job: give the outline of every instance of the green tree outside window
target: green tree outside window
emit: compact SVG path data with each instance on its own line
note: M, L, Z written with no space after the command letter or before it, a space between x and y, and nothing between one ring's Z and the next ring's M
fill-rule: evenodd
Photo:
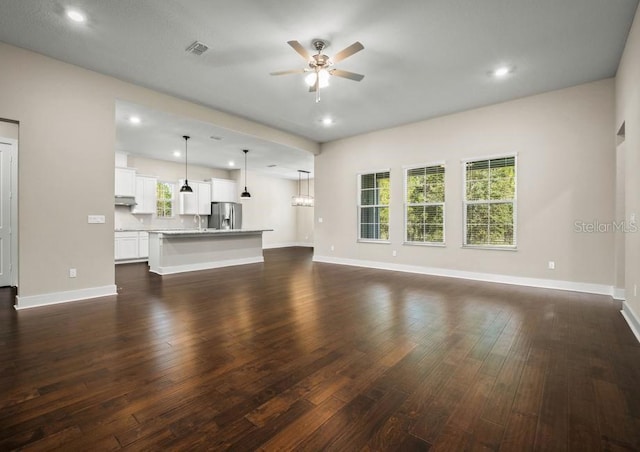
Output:
M465 231L464 244L470 246L500 246L512 247L516 245L515 226L516 172L516 159L515 156L466 162L465 175Z
M406 196L405 241L413 243L444 243L445 236L444 231L445 205L445 169L443 165L436 165L407 169L405 174L406 180Z

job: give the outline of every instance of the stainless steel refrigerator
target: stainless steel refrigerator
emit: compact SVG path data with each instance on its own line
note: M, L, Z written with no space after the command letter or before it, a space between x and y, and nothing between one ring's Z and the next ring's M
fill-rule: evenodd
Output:
M242 229L242 204L230 202L211 202L211 214L209 217L208 227L215 229Z

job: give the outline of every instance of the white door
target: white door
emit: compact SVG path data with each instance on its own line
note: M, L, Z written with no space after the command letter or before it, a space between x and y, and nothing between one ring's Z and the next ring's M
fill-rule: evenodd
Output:
M11 285L11 204L11 169L13 149L13 144L1 138L0 139L0 286L7 286Z

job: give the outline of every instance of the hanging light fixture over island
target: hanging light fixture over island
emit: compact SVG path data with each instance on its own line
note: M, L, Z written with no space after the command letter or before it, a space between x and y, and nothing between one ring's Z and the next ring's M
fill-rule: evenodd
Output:
M188 183L187 170L188 165L187 150L187 142L190 137L185 135L183 137L185 141L185 180L184 185L180 188L180 192L183 193L192 193L193 191L191 187L190 187Z
M242 192L240 197L245 199L247 198L251 198L251 194L248 192L247 187L247 153L250 151L246 149L244 150L243 150L245 158L245 172L244 170L245 182L244 191Z

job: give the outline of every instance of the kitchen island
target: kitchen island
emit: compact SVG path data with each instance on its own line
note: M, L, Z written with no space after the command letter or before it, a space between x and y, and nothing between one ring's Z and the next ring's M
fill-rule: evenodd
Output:
M262 233L271 229L260 229L256 230L238 229L219 230L215 229L205 229L201 230L183 230L149 231L149 263L150 271L159 275L163 275L253 263L260 263L264 261L262 246Z

